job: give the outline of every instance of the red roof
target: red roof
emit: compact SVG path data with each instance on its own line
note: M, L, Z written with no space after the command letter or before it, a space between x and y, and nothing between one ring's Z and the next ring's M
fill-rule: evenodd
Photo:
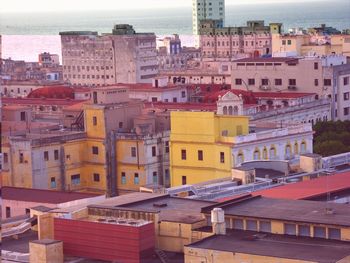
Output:
M264 98L270 98L275 99L273 98L284 99L292 99L299 98L316 95L316 93L301 93L283 92L253 92L254 96L259 99Z
M93 194L73 192L67 192L47 190L35 189L26 188L10 187L2 187L1 189L2 199L7 200L12 200L30 202L44 203L55 204L63 203L86 198L96 197L97 195Z
M10 104L19 105L47 105L64 106L68 106L80 103L86 101L84 100L61 99L56 99L28 98L2 98L2 101L3 105L12 105Z
M69 99L74 99L74 91L72 88L65 86L48 86L34 90L28 94L27 98L45 98L62 99L71 98Z
M328 192L336 192L348 189L350 189L350 172L345 172L329 176L324 176L316 179L294 183L272 188L259 191L253 193L253 195L261 195L265 197L277 198L292 199L297 200L304 199L308 199L326 194Z
M226 93L231 92L236 95L239 96L241 95L243 99L244 104L256 104L257 102L253 92L239 89L230 89L228 90L224 90L213 92L204 93L204 102L217 102L219 96L223 97Z

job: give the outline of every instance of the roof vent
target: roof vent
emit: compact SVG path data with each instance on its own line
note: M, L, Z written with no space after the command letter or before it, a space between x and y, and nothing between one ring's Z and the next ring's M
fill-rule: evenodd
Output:
M165 203L154 203L153 206L156 207L165 207L168 205Z

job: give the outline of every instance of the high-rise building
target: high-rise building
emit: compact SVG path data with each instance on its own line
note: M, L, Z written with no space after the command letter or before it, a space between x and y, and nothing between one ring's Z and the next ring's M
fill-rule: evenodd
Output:
M210 19L222 20L223 25L224 24L225 16L225 0L193 0L193 9L192 13L193 21L193 34L198 35L199 33L199 28L200 22L201 20Z
M115 25L112 34L106 34L98 35L97 32L85 32L79 31L75 32L61 32L63 75L63 79L73 85L82 86L97 86L110 85L118 83L151 83L153 78L158 74L158 67L156 45L156 37L154 33L136 33L130 25Z

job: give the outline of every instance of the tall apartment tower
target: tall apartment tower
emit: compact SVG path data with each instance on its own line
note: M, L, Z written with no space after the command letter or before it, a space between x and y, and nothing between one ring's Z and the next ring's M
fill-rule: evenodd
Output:
M106 34L98 35L97 32L83 31L77 31L61 32L62 57L63 71L63 79L70 84L77 86L99 86L110 85L118 83L151 83L153 78L158 74L158 66L156 46L156 37L154 33L136 33L131 25L115 25L111 34Z
M225 0L193 0L192 20L193 24L193 33L196 37L199 35L200 31L200 21L203 20L210 19L217 20L221 20L222 22L222 26L224 25L225 19ZM199 42L195 44L198 46ZM200 39L197 37L195 38L198 39L197 41Z

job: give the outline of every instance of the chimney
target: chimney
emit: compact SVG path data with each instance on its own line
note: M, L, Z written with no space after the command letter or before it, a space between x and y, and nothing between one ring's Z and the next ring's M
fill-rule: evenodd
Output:
M215 208L211 211L211 215L212 229L213 233L217 235L225 235L226 233L226 228L224 210L221 208Z

